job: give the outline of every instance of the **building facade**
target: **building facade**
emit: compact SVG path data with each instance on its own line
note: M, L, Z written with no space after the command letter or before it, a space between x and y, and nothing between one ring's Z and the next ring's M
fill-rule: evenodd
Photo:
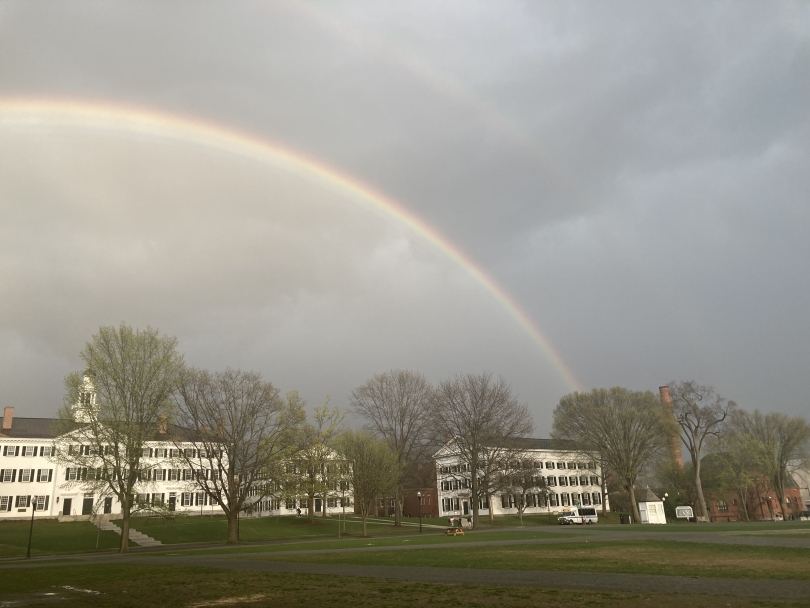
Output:
M65 466L56 456L58 450L92 454L93 446L76 443L69 434L57 435L54 430L59 420L51 418L32 418L14 417L14 408L6 407L0 432L0 520L36 518L84 519L106 515L113 516L121 512L121 505L116 497L93 491L93 477L99 474L99 468ZM178 439L183 433L175 433L170 425L162 424L152 440L145 443L141 460L143 467L140 480L135 487L135 516L165 511L196 515L222 514L222 510L200 486L200 482L216 480L221 473L216 469L190 466L183 453L194 458L202 447L192 441ZM266 479L250 489L244 515L250 517L286 515L295 516L311 508L319 515L353 512L352 491L347 482L330 475L337 462L335 455L323 466L322 487L311 503L304 494L297 463L289 463L281 479Z
M515 441L508 451L508 459L519 462L527 477L533 480L532 486L525 482L520 491L516 491L507 480L489 497L478 497L479 515L490 515L519 514L520 500L524 501L524 514L559 513L564 507L577 506L601 506L604 499L608 510L607 496L603 492L603 481L601 471L593 459L570 449L560 449L559 445L548 439L525 438ZM452 439L434 455L437 474L438 516L470 516L473 510L471 486L472 472L454 447Z

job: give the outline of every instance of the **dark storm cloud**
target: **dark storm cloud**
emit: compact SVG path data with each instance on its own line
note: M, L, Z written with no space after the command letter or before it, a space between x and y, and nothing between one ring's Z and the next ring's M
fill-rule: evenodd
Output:
M810 360L805 313L808 297L808 84L810 80L810 10L803 3L330 3L326 4L50 3L2 2L0 6L0 95L67 97L141 105L232 125L321 159L386 193L445 233L510 291L544 329L585 387L617 384L649 389L672 379L697 378L746 406L800 412L804 407L803 374ZM46 413L55 409L62 375L77 365L76 352L100 323L148 323L179 335L191 361L219 368L229 364L258 369L285 388L298 387L313 400L330 391L338 399L373 372L395 366L419 367L435 379L460 370L490 369L507 377L532 405L543 430L551 408L567 387L554 367L489 295L418 237L307 184L234 160L126 137L56 133L0 132L3 278L3 399Z

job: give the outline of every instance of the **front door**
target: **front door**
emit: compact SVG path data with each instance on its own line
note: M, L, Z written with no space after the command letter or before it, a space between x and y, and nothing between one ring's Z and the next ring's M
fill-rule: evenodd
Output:
M169 500L169 511L175 511L176 503L176 496L170 495Z
M463 503L463 514L465 515L469 515L469 502L466 500L464 500Z
M320 513L322 510L322 501L320 498L316 498L314 502L315 502L315 513Z
M112 497L107 497L106 499L105 497L104 508L104 512L105 514L109 514L111 513L112 505Z
M93 497L88 497L83 499L82 511L82 515L89 515L92 513L93 503Z
M68 516L71 514L72 500L73 499L68 498L63 500L63 515Z

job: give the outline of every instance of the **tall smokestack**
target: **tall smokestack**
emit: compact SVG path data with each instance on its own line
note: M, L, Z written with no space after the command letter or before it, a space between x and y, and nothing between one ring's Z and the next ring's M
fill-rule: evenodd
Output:
M683 468L683 462L680 441L676 431L670 438L670 454L672 462L677 463L679 467ZM659 389L660 398L664 406L673 419L675 419L669 386L660 386Z

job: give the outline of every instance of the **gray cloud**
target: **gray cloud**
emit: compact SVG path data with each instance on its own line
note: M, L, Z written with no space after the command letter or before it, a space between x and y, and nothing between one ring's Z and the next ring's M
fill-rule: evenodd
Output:
M803 3L332 3L326 4L34 3L0 2L0 96L75 98L142 106L226 124L317 158L386 193L445 234L511 293L545 332L585 387L617 384L651 389L671 379L696 378L747 407L804 412L803 376L810 358L807 323L808 111L810 10ZM457 371L491 370L504 375L533 407L541 433L547 431L551 408L568 387L549 359L491 294L424 239L360 203L305 179L222 153L149 138L57 128L0 128L0 382L4 401L36 414L51 414L61 398L61 376L78 366L77 352L100 323L150 324L178 336L190 362L217 368L229 365L257 369L283 388L299 388L312 402L331 392L337 402L372 373L392 367L421 368L435 381Z

